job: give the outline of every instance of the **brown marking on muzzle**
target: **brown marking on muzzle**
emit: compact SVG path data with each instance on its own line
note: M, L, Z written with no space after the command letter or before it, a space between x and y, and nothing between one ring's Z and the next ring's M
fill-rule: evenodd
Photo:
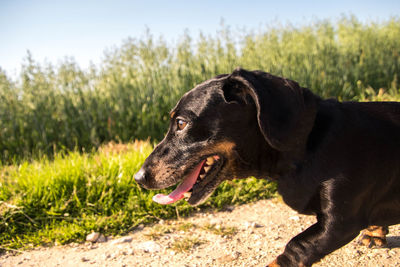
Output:
M173 175L179 167L179 166L174 165L176 166L167 165L164 161L160 160L154 165L154 166L151 170L151 175L154 179L153 181L153 185L157 186L157 188L165 188L171 186L176 183L178 182L176 178L180 178ZM170 168L172 167L177 167L175 168Z
M227 157L232 158L233 152L234 152L234 148L236 145L236 144L230 141L221 141L223 142L219 142L214 145L208 147L207 150L211 152L211 153L222 154L222 155Z
M237 152L234 149L236 145L234 142L226 140L217 143L208 147L206 150L206 155L219 155L223 156L226 161L224 170L229 171L232 177L233 178L237 176L236 167Z

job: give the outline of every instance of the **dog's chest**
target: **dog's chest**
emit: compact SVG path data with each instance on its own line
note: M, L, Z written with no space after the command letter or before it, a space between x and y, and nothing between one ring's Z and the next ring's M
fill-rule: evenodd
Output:
M300 213L305 214L312 214L316 213L319 206L317 202L319 201L319 192L318 194L319 183L315 182L312 182L308 179L303 179L300 177L286 176L288 177L281 177L278 181L278 192L282 197L285 203L293 209Z

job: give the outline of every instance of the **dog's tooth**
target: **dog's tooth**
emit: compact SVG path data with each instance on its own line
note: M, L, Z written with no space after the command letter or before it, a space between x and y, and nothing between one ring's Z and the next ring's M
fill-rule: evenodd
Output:
M208 172L211 168L211 166L204 166L205 173L206 172Z
M192 193L193 192L185 192L184 195L185 198L190 198Z
M200 179L204 179L205 175L206 174L203 174L199 175Z
M214 162L214 158L212 157L208 157L206 161L206 162L208 165L212 165Z

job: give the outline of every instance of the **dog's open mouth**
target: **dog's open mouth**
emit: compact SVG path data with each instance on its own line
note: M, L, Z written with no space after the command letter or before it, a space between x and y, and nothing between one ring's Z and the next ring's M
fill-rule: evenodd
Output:
M189 203L193 205L205 200L210 193L218 186L213 178L217 175L222 165L222 161L219 155L214 155L208 157L200 162L188 175L186 175L181 184L172 192L168 195L158 194L153 197L153 201L154 201L160 204L170 204L175 202L183 198L185 198ZM207 192L211 190L205 190L206 185L212 185L211 192Z

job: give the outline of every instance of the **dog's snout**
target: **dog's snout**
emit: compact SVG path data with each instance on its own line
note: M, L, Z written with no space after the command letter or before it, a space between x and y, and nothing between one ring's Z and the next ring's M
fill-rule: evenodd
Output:
M141 185L144 185L146 181L146 173L144 169L142 167L135 175L134 177L136 182Z

